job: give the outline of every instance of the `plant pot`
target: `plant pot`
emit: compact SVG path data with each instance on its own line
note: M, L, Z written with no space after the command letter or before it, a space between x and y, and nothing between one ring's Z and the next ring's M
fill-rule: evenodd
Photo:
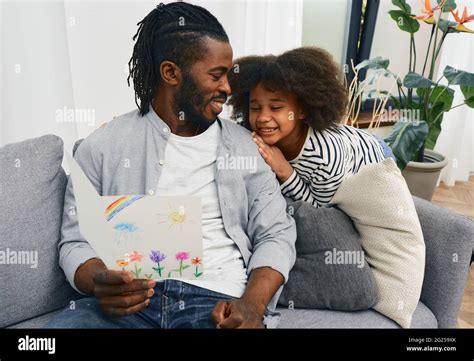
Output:
M427 200L431 201L436 185L437 185L441 170L449 163L446 157L439 153L429 150L425 150L423 162L416 162L412 161L408 163L406 167L402 172L402 174L406 181L411 194Z

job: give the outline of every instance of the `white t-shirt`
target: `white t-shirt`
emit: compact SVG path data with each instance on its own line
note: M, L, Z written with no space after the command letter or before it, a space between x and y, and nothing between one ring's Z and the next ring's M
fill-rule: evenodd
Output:
M181 280L216 292L240 298L244 291L247 280L246 269L241 254L233 240L229 237L224 228L218 197L215 179L215 173L217 157L217 150L221 137L221 130L217 120L204 132L194 137L182 137L171 133L165 149L165 161L159 181L156 194L162 196L180 195L201 197L202 207L203 264L203 280Z

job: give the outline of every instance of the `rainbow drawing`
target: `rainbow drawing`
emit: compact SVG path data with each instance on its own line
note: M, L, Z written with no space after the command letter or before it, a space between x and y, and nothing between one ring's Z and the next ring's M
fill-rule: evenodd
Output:
M109 221L117 214L125 208L141 198L145 196L143 195L138 195L134 196L125 196L121 197L110 204L109 204L105 210L105 213L107 221Z

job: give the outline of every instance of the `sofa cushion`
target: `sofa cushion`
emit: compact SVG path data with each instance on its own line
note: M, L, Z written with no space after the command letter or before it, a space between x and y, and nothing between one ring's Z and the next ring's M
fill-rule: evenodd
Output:
M361 237L362 246L374 275L377 285L379 299L374 309L392 319L405 328L410 327L412 315L419 301L423 282L425 259L425 246L421 227L411 194L401 173L393 159L389 158L382 162L363 166L358 173L345 179L338 189L331 202L350 216Z
M356 312L346 312L326 310L300 309L291 309L280 307L276 309L281 315L280 322L277 328L399 328L398 324L379 313L373 310L369 310ZM433 314L421 301L413 314L412 327L417 328L437 328L438 326L436 318ZM56 315L64 310L61 309L9 326L9 328L42 328Z
M0 148L0 208L2 212L0 223L0 283L2 287L0 301L0 328L61 308L77 295L67 283L63 273L59 267L57 245L59 240L62 217L64 195L67 179L61 166L63 155L63 142L58 136L46 135L41 137L7 145Z
M349 217L340 210L335 208L316 208L306 202L293 202L287 199L289 213L293 215L297 228L297 235L296 248L297 256L295 264L290 273L288 281L284 287L279 300L281 305L303 308L317 308L347 311L368 309L377 302L377 287L371 270L364 257L359 235L355 229Z
M347 312L328 310L290 309L280 307L276 310L282 314L278 328L401 328L398 324L375 310L368 310L353 312ZM429 308L419 301L412 318L411 328L437 328L438 324L436 318Z
M7 328L16 329L29 329L44 328L47 323L55 316L62 312L63 310L62 308L57 310L53 311L47 313L18 323L13 325L8 326Z
M420 300L435 313L440 328L456 328L459 310L461 304L468 275L471 256L474 249L474 221L464 216L455 213L450 210L438 206L426 200L413 196L425 240L426 252L425 270L422 291Z

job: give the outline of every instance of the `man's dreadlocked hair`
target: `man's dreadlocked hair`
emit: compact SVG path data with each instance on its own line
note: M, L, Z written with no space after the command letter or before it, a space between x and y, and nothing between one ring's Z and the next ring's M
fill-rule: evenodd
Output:
M132 56L128 64L130 73L126 81L130 87L130 78L134 79L135 101L142 116L148 113L150 103L153 99L160 80L160 64L166 60L173 62L183 69L205 56L203 37L207 36L220 41L229 42L228 36L219 22L211 13L202 7L183 2L165 4L161 3L136 25L140 26L132 40L138 39L135 43Z

